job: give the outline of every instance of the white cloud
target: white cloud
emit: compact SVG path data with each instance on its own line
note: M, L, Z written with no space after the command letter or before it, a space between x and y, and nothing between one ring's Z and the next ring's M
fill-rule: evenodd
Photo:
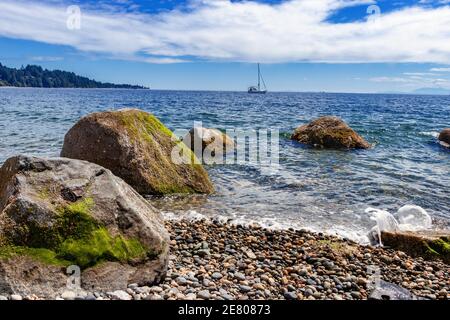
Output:
M430 71L435 72L450 72L450 68L434 68L430 69Z
M49 56L33 56L29 58L30 60L40 62L54 62L63 60L63 57Z
M410 76L420 76L418 77L427 76L438 76L438 74L429 72L407 72L403 73L403 75Z
M370 62L424 62L450 64L450 6L435 8L410 7L384 14L374 21L363 21L339 24L327 22L327 18L337 10L358 4L374 4L373 0L293 0L274 5L251 2L231 2L227 0L196 0L191 3L189 10L175 10L154 14L116 12L112 10L98 10L82 8L81 30L67 30L66 25L66 7L52 3L40 4L33 1L1 0L0 5L0 35L10 37L71 46L79 50L89 52L106 53L115 58L149 61L153 63L167 63L187 61L192 57L207 60L226 61L294 62L298 61L347 63Z
M413 75L414 76L400 77L393 77L387 76L370 78L369 80L373 82L382 83L389 83L396 84L402 87L406 88L415 89L425 87L439 88L450 89L450 79L430 77Z

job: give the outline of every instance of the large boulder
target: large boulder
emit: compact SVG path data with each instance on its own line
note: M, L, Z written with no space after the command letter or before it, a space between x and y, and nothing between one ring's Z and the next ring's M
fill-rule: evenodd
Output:
M381 231L381 239L384 246L405 252L414 257L422 257L429 260L440 259L449 264L450 262L450 230L443 230L439 231L429 230L425 230L421 231L396 231L392 232L386 231Z
M62 157L84 160L97 164L109 169L116 175L120 177L142 194L195 193L212 193L214 189L207 173L193 153L180 141L153 115L137 109L121 109L123 110L94 113L86 116L79 120L66 134L61 154ZM182 159L177 159L180 153Z
M223 156L229 153L234 152L235 148L235 143L233 139L224 133L216 129L205 128L201 127L194 127L185 135L182 141L194 152L198 159L202 159L206 162L217 160L219 161L223 159Z
M157 210L126 183L101 166L83 161L63 158L44 159L32 157L19 156L8 159L0 170L0 291L10 293L55 295L66 288L67 275L64 268L70 265L76 265L82 270L81 281L83 288L91 290L108 290L125 289L129 283L138 283L142 285L156 283L164 279L168 262L169 236L161 216Z
M438 138L441 144L446 147L449 148L450 148L450 128L447 128L442 130Z
M370 144L361 137L342 120L336 117L326 116L317 119L308 124L298 127L291 136L291 139L306 144L316 147L325 148L335 148L358 149L365 149L370 148Z

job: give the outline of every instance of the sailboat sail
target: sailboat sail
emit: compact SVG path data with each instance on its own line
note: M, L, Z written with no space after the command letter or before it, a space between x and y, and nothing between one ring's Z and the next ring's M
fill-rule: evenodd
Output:
M263 78L260 69L260 65L258 62L258 82L257 86L252 86L248 88L248 93L258 93L263 94L267 93L267 89ZM265 89L261 89L261 81L262 81L264 88Z

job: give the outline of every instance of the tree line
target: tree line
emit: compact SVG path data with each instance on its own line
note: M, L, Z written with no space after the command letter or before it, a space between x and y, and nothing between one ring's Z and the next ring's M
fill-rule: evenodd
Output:
M60 88L115 88L138 89L144 89L145 87L141 86L125 84L102 83L85 77L79 76L72 72L68 72L59 70L48 70L36 65L28 65L19 69L11 68L4 66L0 63L0 86L27 87Z

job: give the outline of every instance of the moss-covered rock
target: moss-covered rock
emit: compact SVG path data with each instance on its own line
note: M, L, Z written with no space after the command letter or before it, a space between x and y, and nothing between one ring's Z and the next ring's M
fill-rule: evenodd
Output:
M160 281L164 276L167 266L169 237L159 212L122 180L103 167L83 161L63 158L47 159L19 156L7 160L0 171L0 282L11 283L11 291L17 290L22 286L33 288L34 284L24 278L12 279L21 273L13 273L7 266L15 261L33 261L40 265L39 269L64 267L70 265L77 265L89 275L96 274L95 270L106 264L114 266L120 265L120 270L126 270L120 284L109 279L107 283L94 282L108 289L122 288L129 283L151 284ZM27 264L21 264L26 271Z
M80 119L69 131L65 137L61 156L69 158L84 160L98 164L109 169L116 175L123 179L142 194L197 193L212 193L214 189L206 171L190 149L185 146L180 140L153 115L137 109L122 109L124 110L94 113Z
M291 139L309 145L320 148L353 149L365 149L370 148L370 144L366 141L352 129L342 120L336 117L326 116L317 119L308 124L298 127L291 136Z
M435 259L440 259L449 264L450 264L450 231L429 231L407 232L389 232L383 231L381 234L382 241L384 246L403 251L414 257L421 257L432 260Z

